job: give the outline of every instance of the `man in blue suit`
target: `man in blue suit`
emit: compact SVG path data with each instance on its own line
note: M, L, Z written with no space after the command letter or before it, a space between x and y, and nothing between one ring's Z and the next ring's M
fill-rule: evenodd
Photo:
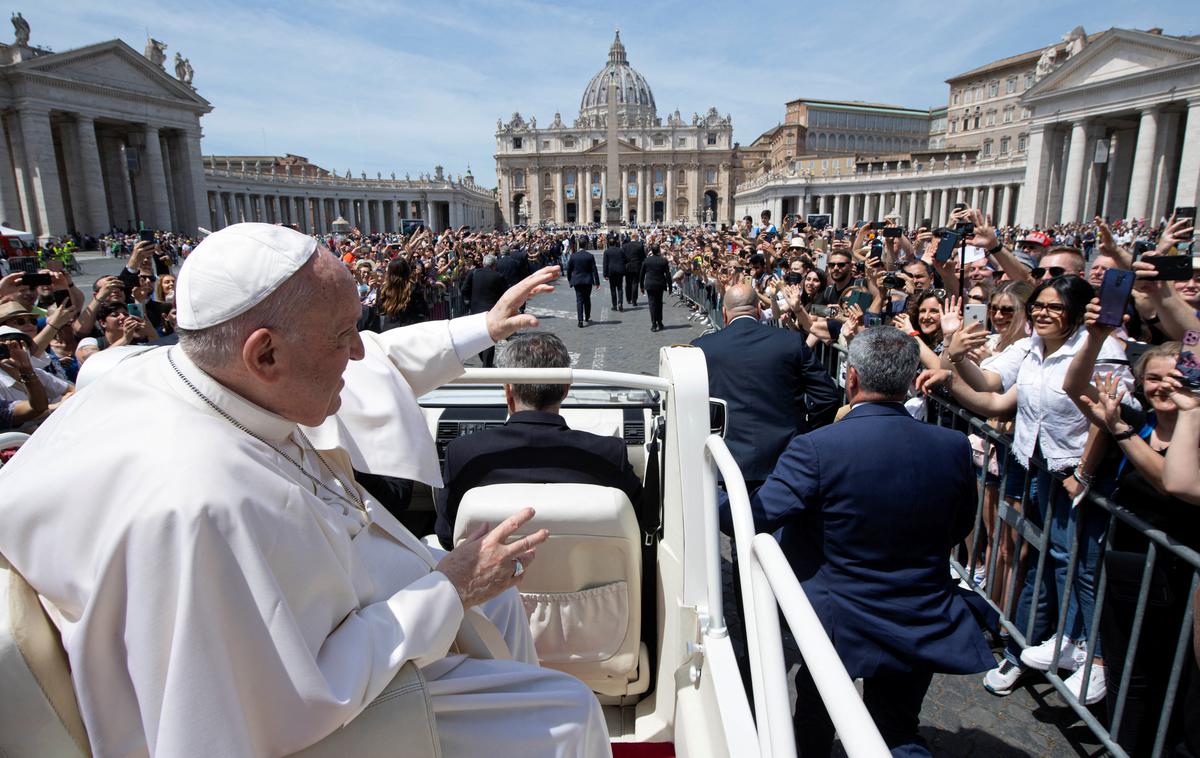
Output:
M600 288L600 280L593 254L585 250L577 250L568 257L565 273L569 283L574 289L576 293L578 327L582 328L585 321L591 323L591 287Z
M766 482L750 498L757 532L774 532L851 678L864 678L864 701L894 756L929 756L928 748L918 734L919 711L934 672L965 674L989 669L995 664L977 621L947 569L950 552L970 531L975 514L976 488L970 446L964 434L914 420L901 405L920 365L916 340L888 325L867 329L851 342L846 387L852 409L840 422L793 439ZM809 758L829 754L834 730L806 666L801 668L796 683L798 696L795 721L798 748ZM729 526L727 502L722 505L722 523Z
M840 393L824 368L807 346L801 333L760 325L757 293L749 283L738 283L724 292L723 307L726 328L693 340L692 344L703 351L708 372L710 397L725 400L727 407L727 428L725 440L750 489L765 480L788 443L794 436L831 421L840 401Z

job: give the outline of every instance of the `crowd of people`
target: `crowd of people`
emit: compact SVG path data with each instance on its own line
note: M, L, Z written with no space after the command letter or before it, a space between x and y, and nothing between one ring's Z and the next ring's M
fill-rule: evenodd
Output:
M1000 663L984 677L983 686L995 695L1009 695L1031 669L1067 671L1066 686L1085 705L1107 699L1112 711L1123 672L1147 539L1087 497L1100 494L1188 548L1200 547L1194 506L1200 503L1200 394L1181 354L1200 351L1200 270L1195 268L1193 218L1173 217L1159 224L1102 220L1042 229L995 228L981 211L960 206L942 229L925 220L915 229L903 229L897 216L833 229L788 215L776 226L767 212L729 227L660 227L615 234L593 229L448 230L318 237L353 275L359 292L359 331L375 332L470 313L488 313L517 282L548 265L569 267L578 252L601 254L601 265L568 280L578 293L580 327L590 320L590 291L607 280L614 309L636 304L639 292L649 295L652 331L661 328L663 294L678 288L697 312L719 327L728 312L799 334L810 348L847 349L870 327L891 325L917 344L921 369L905 404L918 419L935 414L935 403L953 403L985 419L992 433L971 435L984 509L969 542L969 577L1022 635L1032 619L1034 636L1023 644L1003 625L994 628L1005 648ZM197 240L136 233L110 235L97 242L118 270L98 279L85 295L62 262L49 257L38 271L15 271L0 278L0 429L34 430L72 397L83 364L109 347L177 340L176 278ZM1119 740L1138 754L1154 736L1194 571L1185 559L1172 555L1160 560L1150 590L1167 599L1151 608L1142 628ZM1132 271L1135 281L1118 324L1102 316L1099 296L1109 270ZM1002 510L1050 530L1044 571L1033 546L1023 543ZM1200 670L1190 662L1176 714L1200 713ZM1192 256L1191 278L1162 279L1155 257ZM825 402L813 425L827 424L834 408ZM485 366L494 365L494 345L479 353ZM765 481L771 469L760 465L750 479ZM1109 589L1099 601L1098 581L1105 574Z

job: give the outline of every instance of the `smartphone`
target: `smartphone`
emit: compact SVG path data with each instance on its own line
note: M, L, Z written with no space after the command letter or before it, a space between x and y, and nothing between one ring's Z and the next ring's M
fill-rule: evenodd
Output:
M858 305L864 313L868 312L870 306L873 299L869 292L855 292L847 298L846 302L847 306Z
M836 229L834 233L834 240L843 240L845 236L844 230L840 229Z
M882 236L886 238L897 238L903 235L904 229L901 227L884 227L882 231Z
M942 232L935 253L935 259L939 262L943 263L951 259L962 237L957 232L947 229Z
M1096 323L1106 326L1117 327L1122 326L1127 302L1132 290L1136 277L1133 271L1112 268L1106 271L1099 291L1100 307L1100 313Z
M987 304L981 303L966 303L963 307L963 327L973 324L980 324L986 327L987 323L987 314L988 308Z
M127 311L129 316L141 319L145 319L145 313L143 307L138 302L127 303Z
M155 234L154 230L148 229L141 229L138 233L139 241L154 243L155 241Z
M161 276L171 274L171 268L170 259L165 255L154 255L153 257L156 276Z
M8 345L4 344L0 344L0 359L7 359L11 357L11 353Z
M957 211L967 209L967 204L959 202L953 205L953 210Z
M932 220L929 218L921 219L920 228L926 229L930 229L932 225Z
M869 223L868 228L871 230L879 230L885 228L885 222L881 221L873 221Z
M811 315L824 318L830 317L831 309L826 305L817 304L809 306L808 310Z
M26 272L21 279L21 285L34 287L39 286L47 286L51 284L52 278L49 273L32 273Z
M1145 253L1154 250L1156 246L1154 243L1148 240L1136 240L1133 245L1133 253L1135 260L1140 258Z
M1183 255L1148 255L1142 257L1142 260L1153 265L1157 272L1156 276L1150 277L1151 280L1168 281L1183 281L1190 280L1193 275L1193 265L1191 256Z
M1173 214L1176 220L1184 218L1194 221L1196 217L1196 206L1184 206L1182 207L1176 207Z
M1185 350L1180 353L1176 363L1176 369L1182 376L1182 384L1189 390L1195 392L1200 391L1200 362L1194 352Z
M52 294L53 301L55 305L60 305L70 300L70 290L55 290Z

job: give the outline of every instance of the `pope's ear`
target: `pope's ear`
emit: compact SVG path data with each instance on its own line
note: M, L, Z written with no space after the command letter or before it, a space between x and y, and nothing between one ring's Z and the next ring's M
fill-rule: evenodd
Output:
M266 327L257 329L248 337L243 345L242 354L243 365L250 374L260 381L270 383L274 382L279 378L282 368L281 364L280 345L277 335Z

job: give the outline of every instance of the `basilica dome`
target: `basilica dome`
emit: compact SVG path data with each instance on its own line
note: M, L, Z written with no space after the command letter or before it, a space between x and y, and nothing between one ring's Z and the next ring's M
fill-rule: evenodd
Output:
M656 108L653 95L644 77L629 65L625 49L617 32L609 53L608 64L589 81L582 98L580 114L583 118L606 115L607 109L609 75L615 75L617 83L617 105L619 114L624 114L632 119L641 117L656 119Z

